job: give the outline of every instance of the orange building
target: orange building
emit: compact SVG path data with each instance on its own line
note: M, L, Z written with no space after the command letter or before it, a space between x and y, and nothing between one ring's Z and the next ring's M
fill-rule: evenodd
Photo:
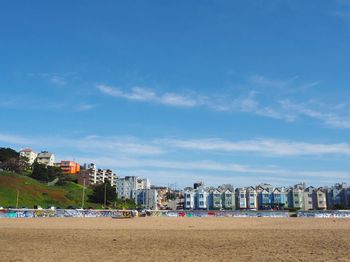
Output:
M61 161L60 166L64 174L76 174L80 172L80 166L79 164L72 161Z

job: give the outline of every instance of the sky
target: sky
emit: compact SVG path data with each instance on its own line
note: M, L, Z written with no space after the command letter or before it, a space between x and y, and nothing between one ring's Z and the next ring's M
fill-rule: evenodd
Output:
M80 163L95 163L98 168L111 168L121 176L133 175L150 178L151 184L189 186L198 181L214 186L226 183L242 186L270 183L276 186L288 186L302 181L314 186L329 185L342 181L350 183L350 0L256 0L248 1L244 0L114 1L66 1L14 1L0 1L0 146L18 150L29 147L37 152L47 150L55 154L57 160L74 160Z

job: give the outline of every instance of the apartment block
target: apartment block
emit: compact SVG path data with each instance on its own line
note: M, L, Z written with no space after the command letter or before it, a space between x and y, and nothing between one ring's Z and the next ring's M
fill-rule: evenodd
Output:
M29 148L25 148L27 149L22 149L20 152L20 157L21 159L25 159L26 160L28 164L32 165L37 157L38 154L31 149Z
M156 210L158 209L158 204L157 206L158 200L158 195L157 190L153 189L137 189L135 193L135 202L137 206L147 209Z
M40 165L41 164L48 166L54 166L55 160L55 158L54 154L47 151L41 151L37 156L37 161Z

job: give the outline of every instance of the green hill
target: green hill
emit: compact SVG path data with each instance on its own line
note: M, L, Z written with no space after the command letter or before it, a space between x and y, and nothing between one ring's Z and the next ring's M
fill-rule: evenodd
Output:
M19 192L19 196L18 207L23 207L32 208L36 205L46 208L52 206L63 208L70 206L81 207L83 187L82 186L72 182L68 182L63 186L48 186L47 183L42 183L29 177L0 171L0 206L5 207L11 206L15 207L16 205L17 189ZM84 207L100 208L102 206L86 201ZM88 200L88 196L93 191L87 187L85 190L85 199Z

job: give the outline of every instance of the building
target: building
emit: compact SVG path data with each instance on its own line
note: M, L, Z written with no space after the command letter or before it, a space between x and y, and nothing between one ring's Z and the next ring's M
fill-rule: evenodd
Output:
M306 211L309 210L314 210L315 208L316 202L316 198L315 191L314 187L310 186L305 189L303 193L303 205L302 209Z
M273 197L272 207L273 209L282 210L289 207L288 202L288 192L285 187L281 187L279 188L275 188L272 193Z
M247 209L253 210L257 210L258 209L258 205L257 192L255 188L251 186L247 188L246 198L247 204Z
M347 204L347 199L346 199L348 187L346 183L338 183L333 186L329 188L327 188L327 205L328 209L342 209L346 208Z
M194 194L195 194L193 190L188 188L188 189L185 190L183 195L184 197L184 209L193 209L195 208L194 201Z
M208 192L202 187L201 187L197 189L195 195L194 194L194 199L195 209L201 210L205 210L208 209Z
M142 208L146 209L157 210L158 208L158 194L156 189L137 189L135 193L135 201L136 205Z
M43 151L38 154L36 159L39 164L42 164L46 166L54 166L55 160L54 154L47 151Z
M247 209L247 193L246 188L237 188L236 191L236 205L237 209L243 210Z
M106 180L108 180L113 188L114 186L115 188L117 181L118 177L117 173L115 173L110 169L99 169L95 172L93 172L92 180L92 184L98 184L105 183Z
M236 209L235 200L235 195L232 186L232 191L228 189L222 192L222 208L226 210L234 210Z
M80 172L80 164L77 163L72 161L61 161L60 163L60 167L64 174L68 174L75 175Z
M318 210L326 210L327 208L327 195L326 191L322 188L319 188L315 190L316 200L315 205L315 209Z
M27 163L31 165L32 165L37 157L37 153L35 153L32 149L28 148L24 149L23 148L20 152L20 157L22 160L26 160Z
M150 183L148 179L141 179L135 176L127 176L123 178L117 178L116 181L116 188L117 196L118 198L135 199L136 195L136 190L146 189L150 189Z
M303 209L304 207L304 189L295 186L295 187L290 189L289 192L288 198L289 200L289 206L295 209Z
M171 192L168 187L158 186L151 185L150 189L153 189L157 191L157 207L158 205L159 209L163 209L167 207L168 201L168 194L169 196Z
M92 183L90 181L90 170L82 170L76 175L77 179L77 183L79 184L87 187L91 185Z
M213 190L215 191L210 192L209 196L210 202L209 206L211 210L221 210L223 206L222 201L222 193L217 189Z

